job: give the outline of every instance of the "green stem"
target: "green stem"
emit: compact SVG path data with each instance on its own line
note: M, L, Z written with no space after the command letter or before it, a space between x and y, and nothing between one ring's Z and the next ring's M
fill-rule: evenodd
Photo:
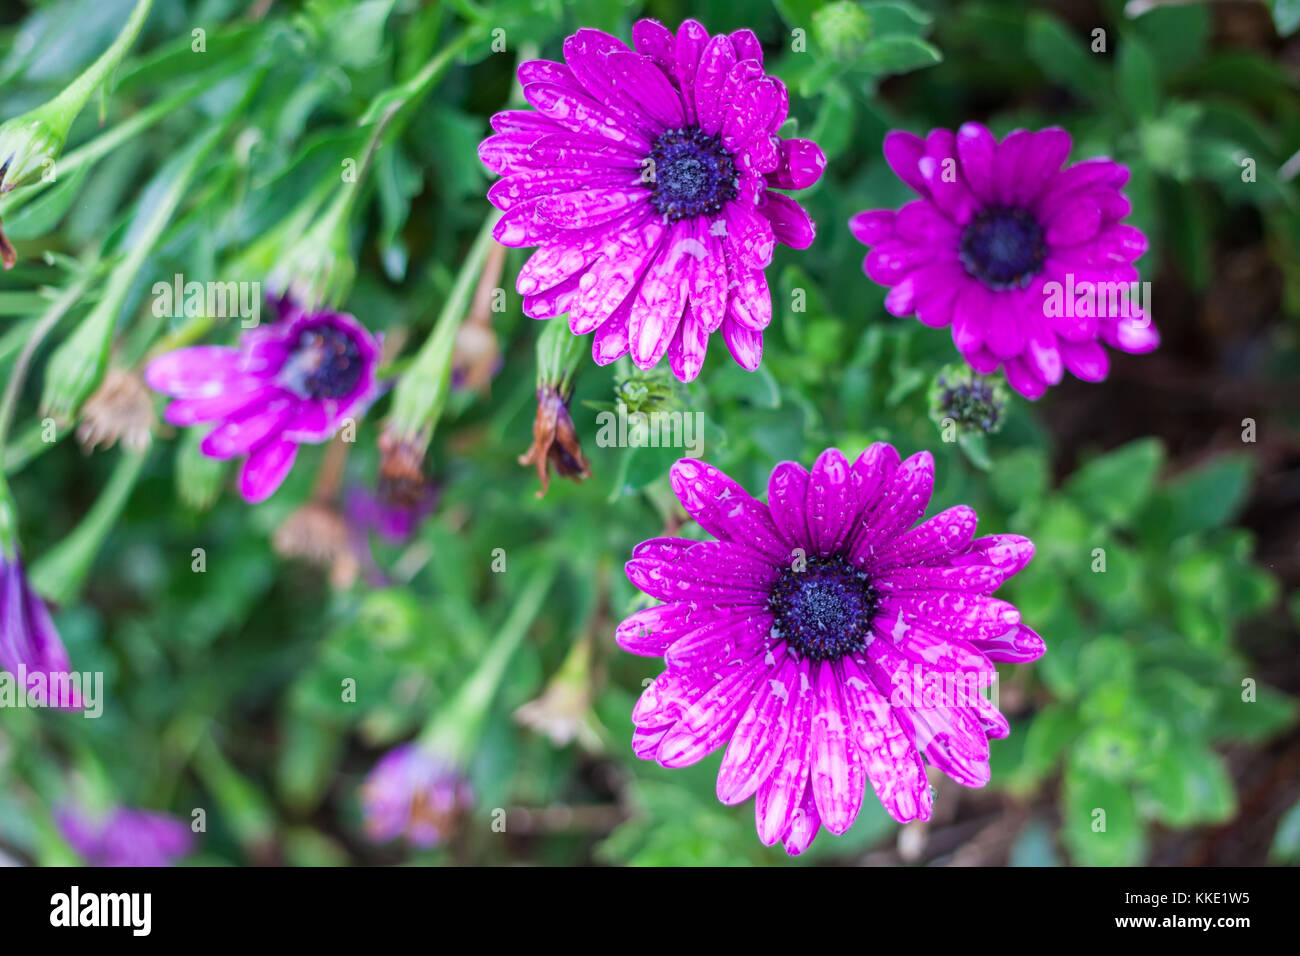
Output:
M148 453L134 453L123 450L104 490L78 526L53 548L31 566L30 580L33 588L44 597L62 605L76 596L103 541L123 509L143 469Z
M478 23L466 29L438 53L416 74L404 82L380 94L371 104L362 118L362 124L373 122L386 113L402 114L401 121L394 123L394 131L400 130L413 110L433 88L441 77L450 67L456 58L485 36L485 23Z
M81 300L95 271L87 269L81 278L71 284L49 307L33 328L22 351L19 355L0 403L0 469L3 466L9 430L17 403L32 357L42 341L74 304Z
M489 649L480 660L471 676L462 684L455 697L443 708L420 736L420 743L450 760L463 766L469 759L481 733L487 715L509 663L541 609L556 574L555 564L549 561L531 576Z
M66 130L82 109L92 93L102 84L119 63L136 38L152 7L153 0L139 0L126 24L112 45L52 101L47 105L59 126Z
M127 142L204 91L210 88L211 84L199 82L191 85L180 91L141 110L85 144L65 155L59 162L59 174L65 177L83 167L93 164L119 146ZM0 216L11 214L14 210L40 194L50 183L42 179L34 181L26 188L7 193L0 201Z
M20 471L31 461L53 448L62 437L72 431L70 427L56 431L54 441L46 440L46 426L39 421L33 423L23 432L14 437L8 443L2 472L6 475L14 474Z
M470 299L493 239L493 230L502 213L494 209L486 218L459 271L433 330L416 355L412 364L395 388L390 419L403 436L409 439L421 434L431 434L440 416L449 391L453 349L457 332L468 312Z

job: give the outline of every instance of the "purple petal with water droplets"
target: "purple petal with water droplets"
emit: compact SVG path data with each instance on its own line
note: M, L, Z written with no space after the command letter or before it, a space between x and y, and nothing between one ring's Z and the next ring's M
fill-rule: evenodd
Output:
M681 718L661 741L655 757L663 767L678 768L694 764L725 743L752 701L759 675L765 672L766 666L760 659L750 663L727 680L721 681L705 695L685 710Z
M670 469L670 481L674 492L685 510L709 533L720 539L734 542L784 564L788 549L778 536L767 507L757 501L735 482L714 466L695 459L681 459Z
M772 773L758 789L755 804L756 827L761 843L771 846L786 832L793 816L801 801L807 783L811 757L811 683L806 660L796 663L793 685L784 687L787 702L781 717L791 723L783 752Z
M735 805L749 798L770 775L783 754L790 727L790 721L782 718L789 703L785 688L794 686L796 662L779 646L773 653L768 679L758 686L748 709L737 725L719 770L716 786L717 798L726 805Z
M769 509L775 526L787 545L786 564L793 560L790 550L801 549L807 555L815 552L812 536L809 529L806 511L808 497L809 473L798 463L786 461L778 464L770 474L767 492Z
M821 821L832 834L840 835L847 831L857 817L865 790L865 775L861 755L853 740L840 690L840 682L830 662L822 662L817 669L811 718L812 761L810 771L810 785Z
M931 804L930 790L919 754L894 714L888 701L855 658L846 658L843 662L842 690L867 778L885 810L898 822L905 823L915 819L929 819Z

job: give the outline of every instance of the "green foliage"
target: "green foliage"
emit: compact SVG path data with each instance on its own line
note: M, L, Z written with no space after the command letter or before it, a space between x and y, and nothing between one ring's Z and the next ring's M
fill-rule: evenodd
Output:
M946 436L932 409L936 375L956 358L949 333L888 315L844 221L857 210L898 206L911 196L880 156L883 134L986 120L996 133L1061 124L1074 136L1073 160L1108 154L1130 167L1131 220L1152 240L1141 277L1204 294L1244 241L1277 275L1277 323L1248 341L1295 381L1300 249L1296 178L1281 175L1300 134L1295 78L1261 52L1217 43L1205 4L1163 5L1132 21L1109 10L1104 53L1078 24L1017 2L930 3L797 0L412 2L311 0L249 19L247 2L160 2L102 101L72 124L54 183L33 182L0 197L3 228L23 254L0 290L0 381L8 382L37 322L51 318L4 453L26 557L61 603L55 618L76 669L104 673L106 710L99 720L22 709L0 712L0 854L51 865L72 859L48 812L62 801L208 812L198 862L315 865L386 862L732 865L787 863L784 851L757 843L752 806L722 807L713 793L718 756L679 772L634 760L629 748L631 704L663 664L618 651L612 628L640 599L620 571L635 544L680 526L666 471L683 454L700 454L761 496L773 464L881 440L937 458L932 514L962 502L978 509L981 534L1016 532L1036 541L1036 559L1002 591L1048 644L1040 662L1001 670L1011 738L992 742L993 786L1032 814L1009 854L1017 865L1142 863L1156 831L1229 822L1239 811L1223 748L1260 746L1295 720L1295 702L1250 660L1241 636L1280 603L1279 579L1255 561L1255 534L1237 525L1267 457L1236 441L1231 419L1134 440L1120 398L1103 405L1096 448L1074 447L1057 433L1081 387L1031 403L1009 394L999 430ZM443 393L440 380L402 377L446 308L454 330L480 272L462 269L488 214L489 177L475 153L493 112L518 104L513 72L519 58L561 58L563 37L584 25L629 37L638 16L699 17L712 32L752 27L791 94L787 133L816 139L830 161L824 179L798 197L819 225L811 251L779 250L768 272L774 312L757 372L737 368L716 336L698 381L583 361L569 408L594 476L583 484L557 479L539 500L536 474L516 462L532 440L538 325L523 315L513 284L526 252L512 249L504 264L505 310L490 316L503 361L488 391ZM201 456L196 433L163 428L142 460L73 448L76 392L164 347L234 341L239 323L207 315L154 315L150 288L175 276L263 281L338 194L341 171L378 131L382 141L322 267L350 311L392 346L385 378L413 382L419 421L438 421L427 455L441 500L411 541L367 540L361 580L335 589L320 568L276 553L275 530L315 496L328 449L305 445L285 486L252 508L232 490L233 467ZM357 801L361 779L387 747L411 738L465 686L537 567L560 574L503 679L469 769L478 814L450 846L422 854L366 844ZM0 29L5 118L38 106L108 48L132 5L122 0L52 0ZM595 750L555 745L517 722L584 633L594 636L590 707L608 733ZM683 413L700 447L621 447L598 440L601 418L621 402L632 411ZM857 824L840 839L824 834L796 864L848 862L896 841L898 829L869 794ZM381 425L396 403L390 392L359 423L335 492L375 486ZM1195 337L1196 309L1177 299L1155 319L1175 343ZM1277 828L1274 860L1300 859L1300 807ZM523 834L514 830L525 809L570 808ZM1279 34L1300 27L1300 6L1271 3ZM1131 377L1167 375L1163 352L1128 365ZM40 398L70 415L47 438ZM492 828L492 809L506 810L505 834ZM1115 380L1085 388L1120 395Z

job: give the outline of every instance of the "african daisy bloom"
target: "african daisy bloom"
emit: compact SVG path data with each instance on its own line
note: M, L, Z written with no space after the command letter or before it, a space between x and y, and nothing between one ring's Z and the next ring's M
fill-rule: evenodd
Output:
M380 354L380 342L351 315L329 311L307 312L285 301L275 322L245 331L237 347L197 346L179 349L156 358L146 369L146 383L153 389L176 398L165 411L165 421L178 426L217 423L199 445L204 456L221 459L246 456L239 480L240 493L252 504L266 499L278 488L293 466L299 443L326 442L347 419L361 415L377 393L375 373Z
M361 798L367 836L379 843L403 837L415 846L431 849L446 839L472 805L473 798L470 786L453 764L431 749L417 743L407 743L392 749L374 767L363 784Z
M800 204L774 190L813 186L826 166L823 154L812 141L779 137L789 104L784 84L764 73L762 48L750 29L711 37L700 23L687 19L674 35L659 22L644 18L633 27L633 49L603 32L584 28L564 41L564 64L541 60L523 63L517 70L525 98L537 111L510 110L492 117L494 133L480 145L479 156L502 179L489 190L488 199L504 213L493 234L504 246L539 247L521 270L516 283L526 315L542 320L567 314L574 335L593 333L592 356L602 366L629 352L639 368L650 368L666 357L680 380L693 381L703 366L709 335L719 331L736 362L752 371L761 361L762 331L771 320L771 300L764 272L778 241L802 250L814 241L814 225Z
M0 671L7 671L12 677L14 689L35 705L79 710L84 706L77 685L71 680L69 656L52 619L46 603L32 587L23 566L16 536L17 517L7 485L0 476Z
M1128 180L1127 168L1107 158L1090 159L1061 168L1071 149L1070 134L1059 128L1013 131L999 142L979 123L965 123L956 133L938 128L923 138L897 130L886 135L882 150L892 170L920 197L897 210L869 210L854 216L849 227L857 239L872 248L863 266L870 279L890 288L884 306L895 316L913 315L933 328L951 327L954 344L973 370L987 375L1002 366L1009 384L1026 398L1037 399L1067 371L1086 381L1102 381L1109 372L1109 358L1101 343L1135 354L1156 349L1160 339L1148 315L1129 295L1139 277L1133 262L1147 251L1146 237L1124 221L1131 206L1120 190ZM1085 289L1116 290L1114 295L1098 292L1095 302L1060 303L1061 290Z
M925 769L927 762L965 786L980 787L989 780L989 738L1008 735L1008 723L979 690L996 681L995 661L1032 661L1044 653L1043 641L1022 623L1015 607L990 595L1032 558L1033 543L1014 534L974 538L976 513L966 505L950 508L917 525L927 506L934 481L933 458L925 451L900 462L894 447L878 442L851 463L835 448L821 453L811 471L787 461L773 469L764 505L712 465L684 459L671 469L671 485L684 508L715 541L656 538L638 545L625 569L632 584L664 603L633 613L616 629L619 645L635 654L664 657L668 668L646 689L632 712L634 753L669 768L687 766L727 744L717 780L718 799L731 806L754 796L758 836L768 846L780 840L792 856L808 848L822 825L839 836L855 821L868 784L898 822L930 818L931 796Z
M168 814L118 807L100 820L71 807L63 807L55 811L56 823L63 837L88 865L99 867L150 867L171 866L192 851L193 839L190 829L183 821Z

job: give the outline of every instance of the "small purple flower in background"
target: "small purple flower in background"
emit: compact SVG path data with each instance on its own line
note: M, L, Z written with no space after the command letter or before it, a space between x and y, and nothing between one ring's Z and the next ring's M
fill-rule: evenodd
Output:
M360 487L351 488L346 495L344 513L350 528L364 532L372 531L390 543L401 543L410 539L423 521L436 507L438 494L432 483L425 482L414 489L415 497L409 500L384 494L382 487L378 495Z
M380 354L380 342L351 315L329 312L308 313L287 303L278 304L279 320L244 332L238 347L198 346L180 349L155 359L146 369L146 381L153 389L179 399L168 406L164 418L173 425L190 426L208 422L218 423L199 446L204 455L220 459L247 456L238 482L242 496L253 503L266 499L278 488L294 464L299 442L318 443L329 439L347 418L359 416L377 393L375 374Z
M921 197L895 210L869 210L854 216L849 227L857 239L872 248L863 265L868 277L889 288L884 305L895 316L913 315L934 329L951 326L954 344L974 371L986 375L1003 366L1008 383L1026 398L1037 399L1068 370L1081 380L1100 381L1109 373L1109 359L1100 341L1126 352L1141 353L1157 348L1159 337L1139 298L1130 294L1139 278L1133 262L1147 251L1145 235L1123 221L1131 206L1120 191L1128 179L1128 169L1107 158L1091 159L1061 168L1071 149L1070 135L1060 128L1011 132L1000 143L979 123L965 123L957 132L935 129L924 139L898 130L885 136L883 153L892 170ZM1087 308L1060 302L1059 290L1082 290L1101 287Z
M416 743L407 743L391 749L373 768L362 787L361 800L367 835L376 842L385 842L401 837L421 848L431 848L445 841L471 806L474 799L469 784L454 766L432 751Z
M17 678L19 692L27 694L36 704L79 711L84 705L74 685L68 680L59 678L69 674L70 660L44 601L30 586L16 548L8 555L0 545L0 668Z
M973 538L977 519L972 508L957 505L915 526L927 507L933 486L933 458L925 451L900 462L894 447L878 442L851 463L835 448L821 453L811 472L789 461L773 469L764 505L712 465L686 458L671 469L671 485L683 506L716 541L658 538L639 544L625 570L633 585L665 603L636 612L618 626L617 641L629 653L664 657L668 668L646 689L632 712L634 753L669 768L691 765L730 741L717 778L717 797L729 806L755 796L757 832L767 846L781 840L791 855L805 851L822 825L839 836L855 821L868 784L898 822L930 818L931 798L925 770L927 761L964 786L980 787L989 781L989 738L1008 735L1008 722L979 691L997 680L993 661L1032 661L1044 653L1042 638L1021 624L1018 610L990 594L1032 558L1033 543L1015 534Z
M170 866L193 851L193 841L190 829L178 818L165 814L119 807L100 820L65 806L55 811L56 824L64 838L88 865L99 867L155 867Z
M826 161L812 141L779 137L789 103L784 84L764 73L762 48L750 29L711 37L700 23L687 19L674 35L658 21L643 19L633 27L634 50L604 32L584 28L564 41L564 64L541 60L522 63L518 72L525 98L537 111L511 110L492 117L493 135L480 144L480 159L501 178L487 196L504 214L494 233L499 242L510 247L540 246L516 278L525 313L540 320L567 314L573 334L594 333L592 356L602 366L629 352L639 368L652 367L666 356L679 380L694 381L702 366L710 334L719 331L736 361L750 371L761 363L762 331L771 320L771 299L764 272L778 241L801 250L813 243L814 225L800 205L774 189L804 189L818 181Z

